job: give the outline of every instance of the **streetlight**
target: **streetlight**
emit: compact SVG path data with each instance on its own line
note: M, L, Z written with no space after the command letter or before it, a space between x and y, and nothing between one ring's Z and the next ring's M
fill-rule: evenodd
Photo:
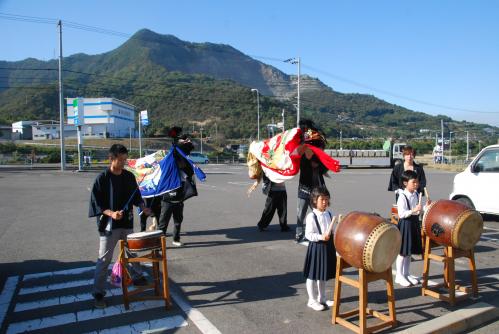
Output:
M449 133L449 163L452 164L452 134L455 132L451 131Z
M259 142L260 138L260 108L259 97L259 93L258 89L254 88L250 90L253 92L256 92L257 98L257 139Z
M202 155L203 151L203 135L202 133L203 129L204 128L200 127L200 152Z
M282 132L286 131L285 130L285 109L282 109Z
M300 68L301 70L300 64L301 62L300 57L296 57L298 58L290 58L286 60L284 60L284 62L293 64L297 64L298 69L297 82L297 127L299 127L300 117Z

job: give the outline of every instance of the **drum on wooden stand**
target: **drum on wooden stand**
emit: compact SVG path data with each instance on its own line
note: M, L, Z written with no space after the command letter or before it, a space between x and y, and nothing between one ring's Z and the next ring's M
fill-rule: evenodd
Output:
M127 246L129 250L135 252L152 250L157 249L161 249L161 237L164 233L160 230L155 231L143 232L132 233L127 236Z
M432 202L426 210L423 217L423 226L425 233L430 239L438 244L452 247L463 250L471 250L479 240L483 230L483 218L478 212L459 202L450 200L440 200Z
M379 273L386 271L392 264L400 250L401 238L398 228L393 224L389 223L383 218L375 214L354 211L346 215L338 225L335 232L334 239L336 250L347 263L355 267L364 269L370 272Z

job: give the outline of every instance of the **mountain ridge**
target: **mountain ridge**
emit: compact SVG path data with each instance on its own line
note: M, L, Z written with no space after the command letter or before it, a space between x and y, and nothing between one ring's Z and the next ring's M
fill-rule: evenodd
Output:
M119 98L151 111L152 127L148 128L149 134L159 134L172 122L186 125L198 123L209 124L217 122L222 123L221 133L228 138L255 136L256 99L250 88L259 89L262 112L262 124L270 123L281 117L282 109L286 110L286 124L293 124L296 89L296 76L286 74L272 66L254 59L229 45L210 43L196 43L183 41L172 35L158 34L148 29L141 29L116 49L96 55L80 53L65 57L63 62L65 95L69 97L78 96L107 96ZM425 128L438 129L442 117L453 130L465 126L483 130L483 125L455 121L445 116L432 116L386 102L372 95L360 94L346 94L337 92L316 78L306 75L301 75L301 114L319 122L328 135L337 137L340 130L346 135L357 136L410 136L407 126ZM15 117L48 118L51 114L57 119L57 71L50 71L46 69L57 69L57 60L41 61L31 57L21 61L11 62L0 61L0 99L5 102L0 105L0 121L7 122L13 121ZM39 107L21 103L28 100L29 95Z

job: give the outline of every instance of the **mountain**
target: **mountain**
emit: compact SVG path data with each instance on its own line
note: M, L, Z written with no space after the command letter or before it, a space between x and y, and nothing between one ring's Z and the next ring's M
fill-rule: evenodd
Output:
M91 97L103 96L119 98L149 111L152 125L146 129L149 135L162 135L170 125L175 124L188 128L203 126L210 135L216 131L223 138L247 138L256 134L256 96L250 89L257 88L260 94L261 125L281 120L282 109L286 110L286 125L295 124L296 76L288 75L273 67L256 60L228 45L208 43L192 43L181 40L171 35L162 35L143 28L117 49L98 55L77 54L63 58L64 97L84 96ZM418 136L418 128L439 130L440 119L444 119L446 126L455 131L460 128L481 130L487 126L463 122L456 122L445 116L436 117L388 103L373 96L361 94L343 94L335 91L316 78L304 74L301 78L301 116L314 119L325 131L329 137L338 137L340 129L344 136L378 136L411 137ZM0 61L0 124L25 119L58 119L57 60L46 62L30 58L16 62Z

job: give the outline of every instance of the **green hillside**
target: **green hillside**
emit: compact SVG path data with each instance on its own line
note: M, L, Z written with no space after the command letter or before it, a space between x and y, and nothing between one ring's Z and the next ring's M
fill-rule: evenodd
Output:
M64 97L113 97L132 103L140 110L149 109L151 124L146 130L148 136L164 135L167 128L173 124L197 131L202 125L208 135L213 135L216 130L220 138L247 138L256 136L256 97L250 88L258 88L260 92L262 133L266 134L264 125L273 121L280 121L282 109L286 110L286 125L290 126L296 124L295 98L297 90L292 78L273 67L253 59L230 46L210 43L188 43L170 35L162 35L143 29L115 50L99 55L76 54L63 59ZM401 137L410 138L420 136L419 129L439 130L441 118L453 132L465 130L481 133L485 136L499 130L488 126L455 121L445 116L436 117L388 103L373 96L360 94L343 94L332 90L317 79L304 76L301 98L301 116L313 119L323 127L329 138L338 138L340 129L345 137ZM35 119L58 119L57 61L53 60L46 62L32 59L16 62L0 62L0 123L9 123L20 120Z

